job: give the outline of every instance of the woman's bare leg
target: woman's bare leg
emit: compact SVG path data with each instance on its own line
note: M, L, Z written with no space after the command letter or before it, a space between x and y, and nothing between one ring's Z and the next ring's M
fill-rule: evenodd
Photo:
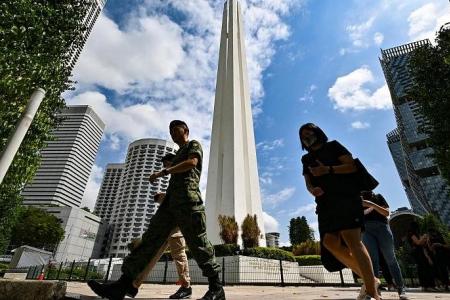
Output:
M361 240L361 228L353 229L344 230L340 231L340 234L344 240L352 254L353 258L357 263L361 272L361 276L365 284L367 293L376 299L380 299L377 291L375 285L375 278L371 261L367 250Z
M349 248L343 244L339 233L326 233L324 236L323 244L336 258L360 277L362 278L362 273L360 269L359 265L355 259L352 255Z

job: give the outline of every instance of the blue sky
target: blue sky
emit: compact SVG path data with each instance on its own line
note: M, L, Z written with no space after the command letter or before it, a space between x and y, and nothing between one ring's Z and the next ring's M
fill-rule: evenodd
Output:
M247 57L254 117L258 161L266 231L280 231L283 244L288 242L287 228L290 218L305 215L313 227L317 227L313 199L306 191L301 173L298 128L302 123L313 122L322 127L331 139L337 139L365 164L380 182L379 192L385 196L393 209L403 206L409 206L386 143L386 133L395 128L395 121L388 92L379 62L380 50L425 38L432 38L439 26L450 20L450 6L448 1L392 0L377 1L293 0L242 1L246 34ZM78 82L75 91L65 94L68 104L88 104L94 107L107 126L83 201L87 205L93 208L106 163L123 162L128 144L137 138L152 137L169 138L167 126L170 119L185 119L191 127L191 137L201 141L205 149L205 160L209 159L209 136L211 128L222 8L223 1L204 0L134 1L108 0L105 9L97 22L74 71L74 77ZM206 188L206 174L202 174L202 191Z

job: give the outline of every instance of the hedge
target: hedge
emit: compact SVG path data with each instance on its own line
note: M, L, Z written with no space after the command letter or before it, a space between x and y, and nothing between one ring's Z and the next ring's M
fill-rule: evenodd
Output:
M244 249L241 254L245 256L257 257L261 258L272 259L288 261L295 261L295 259L291 252L275 248L257 247L254 248L252 248Z
M295 256L295 260L296 260L299 266L307 266L322 265L322 263L320 255L303 255L301 256Z

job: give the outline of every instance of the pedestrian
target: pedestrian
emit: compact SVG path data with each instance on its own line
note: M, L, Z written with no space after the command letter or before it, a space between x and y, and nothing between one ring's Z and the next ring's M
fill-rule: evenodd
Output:
M151 175L149 181L154 182L159 178L172 174L166 193L165 199L151 220L148 228L142 237L142 243L125 258L122 267L122 275L119 280L111 283L102 284L95 281L89 281L88 284L97 295L112 300L121 300L127 295L134 297L137 293L137 289L133 282L145 268L167 239L174 228L179 227L194 258L201 269L204 276L208 278L209 286L208 290L201 300L225 300L225 294L219 278L220 265L215 262L214 250L206 235L205 210L201 196L199 185L202 168L202 159L203 155L202 148L199 142L194 140L189 141L189 128L185 122L176 119L169 124L170 135L179 148L173 160L173 166Z
M364 231L362 240L368 251L371 258L372 263L375 276L378 277L380 269L380 253L385 261L396 285L398 294L400 299L405 300L409 298L406 295L403 277L397 260L395 255L393 235L388 223L389 210L389 206L384 197L380 194L375 194L371 191L363 191L361 196L363 201L364 213Z
M186 252L186 242L179 228L177 226L170 234L167 240L158 251L157 253L146 267L133 282L134 287L139 288L148 276L165 251L169 248L171 256L176 266L179 279L177 283L180 287L177 292L168 297L171 299L184 299L189 298L192 294L192 288L190 284L189 267ZM168 168L172 166L172 160L176 155L169 153L161 158L164 168ZM156 202L161 205L165 198L165 193L159 193L154 196ZM140 245L142 241L140 238L130 243L129 248L132 251Z
M410 245L412 249L412 255L415 261L416 262L420 286L421 286L423 291L428 291L433 292L437 291L435 288L435 281L433 271L433 263L430 257L426 248L428 241L428 235L420 235L420 228L418 223L414 221L410 225L407 238Z
M316 210L318 216L319 230L323 244L338 260L348 267L363 279L366 292L357 299L374 299L379 300L378 289L380 282L374 275L369 255L361 239L361 229L363 225L363 208L356 176L357 168L351 153L337 141L329 142L325 133L317 126L310 122L300 127L299 134L302 149L309 152L302 157L303 173L308 191L314 196L317 205Z

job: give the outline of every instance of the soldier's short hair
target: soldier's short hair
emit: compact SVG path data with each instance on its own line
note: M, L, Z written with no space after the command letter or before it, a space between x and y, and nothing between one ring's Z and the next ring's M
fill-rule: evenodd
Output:
M173 120L170 122L169 129L170 131L173 127L180 126L184 126L187 130L189 133L189 128L185 122L181 120Z

